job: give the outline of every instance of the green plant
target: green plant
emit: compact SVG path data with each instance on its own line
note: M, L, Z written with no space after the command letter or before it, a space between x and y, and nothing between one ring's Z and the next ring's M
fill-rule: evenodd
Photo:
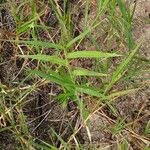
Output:
M148 65L150 60L140 57L138 51L142 43L136 45L132 36L132 30L133 16L135 9L131 10L126 7L122 0L102 0L97 2L95 15L93 20L89 22L90 18L89 12L91 5L91 0L86 0L84 5L83 21L82 28L78 36L74 37L73 33L76 28L72 20L74 13L72 10L69 0L64 0L62 7L57 0L49 0L48 4L45 5L44 1L27 0L17 4L11 5L10 8L16 22L16 36L9 39L0 39L4 42L10 42L21 49L16 55L15 57L29 61L36 60L37 65L34 70L29 67L23 67L26 77L14 87L10 90L6 85L0 84L1 91L0 94L0 112L1 126L5 126L0 131L1 132L8 130L13 133L23 149L34 149L34 147L47 150L50 149L58 149L55 145L51 145L42 140L40 143L35 142L33 137L31 136L26 123L26 117L23 112L23 109L26 97L33 91L37 89L45 80L51 83L55 83L61 87L61 94L56 95L56 99L65 107L70 100L75 102L77 105L84 123L86 123L90 114L89 108L86 107L84 98L88 96L90 100L94 101L97 100L99 105L108 105L112 113L117 117L119 114L113 105L110 102L119 97L133 93L144 87L143 83L134 84L130 87L130 81L135 78L141 73L149 73ZM52 28L47 26L42 22L42 18L45 12L46 5L48 5L55 13L58 23L58 28L59 36L54 40L51 36ZM102 48L103 42L107 46L106 40L111 45L112 43L114 38L126 51L125 53L120 51L118 47L110 52L111 46L108 46L108 49ZM120 133L123 129L127 127L123 120L119 120L111 130L112 134ZM90 60L94 66L89 69L82 67L74 66L72 62L78 62L81 60ZM24 85L25 80L34 77L38 80L29 87L22 90L21 86ZM71 147L70 143L65 142L54 130L55 137L61 142L63 148ZM40 30L45 30L51 40L42 40L38 33ZM83 46L86 40L92 45L94 46L94 50L89 48L81 49L79 45ZM128 148L128 143L126 141L118 144L118 149L124 149ZM116 84L126 84L126 86L120 90L112 90ZM89 80L90 78L99 80L98 86L93 86ZM46 55L43 51L47 49L54 51L52 55ZM114 58L119 61L112 70L111 66ZM106 37L100 44L98 39L103 33ZM149 121L145 130L145 134L149 134ZM27 51L20 48L20 46L26 46ZM11 0L11 4L16 1ZM9 127L5 124L9 122ZM17 113L17 122L15 119ZM25 11L29 9L29 13ZM98 30L98 34L94 35Z

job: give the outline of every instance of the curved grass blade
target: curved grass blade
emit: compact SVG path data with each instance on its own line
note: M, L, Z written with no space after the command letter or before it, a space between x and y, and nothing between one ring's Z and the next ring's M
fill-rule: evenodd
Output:
M115 53L109 53L98 51L87 51L83 50L85 51L79 51L68 53L67 58L73 59L76 58L103 58L116 57L123 56Z
M51 62L55 64L66 66L66 61L56 56L52 56L40 54L36 54L38 55L19 55L20 57L27 58L35 59L40 61L44 61Z

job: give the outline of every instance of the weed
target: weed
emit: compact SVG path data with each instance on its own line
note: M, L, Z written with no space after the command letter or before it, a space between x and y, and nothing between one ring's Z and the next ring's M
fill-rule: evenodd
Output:
M2 42L10 42L14 45L15 56L12 56L16 59L24 59L27 63L21 68L19 74L23 69L25 78L21 78L22 81L17 81L9 86L4 83L0 83L1 92L0 93L0 125L1 127L0 132L2 133L7 130L11 131L19 143L16 147L23 149L43 149L47 150L52 149L70 149L73 147L81 148L82 146L76 136L78 132L73 129L72 136L68 137L65 139L57 132L52 129L47 133L52 133L60 144L56 144L52 139L50 144L44 140L36 141L34 136L30 132L29 126L27 124L27 117L24 113L24 109L27 97L34 91L38 91L42 86L46 86L49 83L59 86L61 92L56 94L55 98L66 108L69 102L71 101L77 105L77 109L79 109L81 121L80 126L77 130L79 132L82 127L86 127L90 142L92 141L91 138L90 128L88 123L89 117L94 112L90 112L86 105L86 98L87 98L96 103L95 100L99 103L97 107L109 106L113 114L117 117L118 113L111 103L113 101L119 97L137 92L139 89L144 88L144 84L141 82L131 88L129 87L131 78L135 78L138 73L149 72L148 66L150 61L141 57L138 52L142 44L142 42L137 45L133 39L132 30L133 16L135 9L131 10L126 7L122 0L105 0L97 1L97 5L92 6L91 1L87 0L80 5L85 9L83 15L82 29L80 29L79 35L75 37L73 33L76 28L76 22L73 22L73 16L75 15L73 11L71 1L65 0L64 1L50 0L48 2L42 1L27 0L18 2L13 5L10 5L16 1L12 0L9 2L10 11L15 20L16 27L15 36L1 39ZM53 13L57 24L56 28L46 26L43 20L47 6ZM100 45L106 44L106 40L108 43L115 38L119 47L120 44L127 51L124 53L119 51L118 46L113 52L108 49L103 49ZM128 127L123 120L119 120L111 129L111 134L115 135ZM85 61L88 60L92 63L92 67L86 69L82 64L79 66L75 66L72 62L80 63L81 60ZM117 150L128 149L129 145L125 138L121 143L117 143ZM89 13L92 7L95 7L95 16L91 22ZM107 36L100 44L98 39L101 35L95 34L98 30L102 31L97 34L103 34ZM126 86L120 90L112 90L117 84L126 84ZM91 85L89 80L90 78L99 80L98 86ZM91 45L87 48L84 48L84 42L89 40ZM149 134L149 121L145 129L145 134ZM118 64L114 65L114 68L111 67L113 60L117 60ZM28 80L32 83L30 86L26 86ZM73 145L69 137L74 139ZM94 51L90 46L94 45ZM50 54L45 53L46 49ZM40 31L44 32L40 36Z

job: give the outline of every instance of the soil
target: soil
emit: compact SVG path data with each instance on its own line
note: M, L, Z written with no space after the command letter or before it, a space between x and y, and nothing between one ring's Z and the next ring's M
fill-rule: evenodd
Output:
M121 141L125 138L131 145L132 149L137 150L145 146L150 146L146 141L150 141L150 135L145 135L144 130L150 118L150 84L146 83L148 88L141 90L137 93L119 98L112 103L119 115L119 117L123 119L125 123L130 124L130 129L125 129L120 133L113 135L109 130L116 122L118 118L110 112L111 110L109 105L106 105L101 109L92 115L89 120L89 125L90 139L87 130L88 129L83 126L76 136L77 140L84 145L84 149L98 149L102 148L108 150L117 150L117 141ZM80 117L78 108L74 102L70 101L64 109L54 96L62 92L58 85L50 83L48 83L39 87L35 90L31 92L27 96L23 101L23 112L27 118L27 122L30 134L38 141L39 139L59 147L61 142L56 137L53 131L60 135L63 140L67 142L70 138L76 128L80 127ZM21 87L30 85L39 79L37 77L28 79L24 82L24 86L19 84L25 77L27 68L33 69L38 66L37 62L28 62L15 56L21 52L16 46L9 42L0 42L0 82L5 85L7 90L17 87L19 85ZM150 8L150 0L138 0L136 10L135 9L133 34L137 43L144 39L144 42L140 50L141 55L150 60ZM0 39L10 39L16 29L16 26L13 18L7 7L6 8L0 7ZM18 142L15 140L16 134L6 131L4 131L0 133L0 150L16 150L16 145L20 146ZM49 8L41 18L46 25L52 28L53 31L52 36L55 41L59 35L57 24L57 21L54 12ZM82 12L79 10L74 18L76 29L73 36L77 36L82 28ZM86 61L82 60L79 62L73 62L75 66L83 66L86 68L92 68L92 62L88 60ZM101 48L106 48L111 51L117 47L117 43L112 41L113 45L104 43ZM88 40L84 41L80 48L82 49L86 49L90 47L91 50L95 49ZM51 38L46 31L42 30L41 32L40 39L51 40ZM91 33L100 41L104 41L106 37L105 33L100 37L96 34L100 32ZM54 53L52 49L44 49L45 54L50 54ZM94 6L92 6L90 14L92 20L94 16ZM150 74L144 74L145 78L150 78ZM77 1L72 1L71 5L77 4ZM26 47L22 47L22 48L26 54ZM23 38L31 35L22 35ZM139 135L143 137L142 141ZM8 97L8 102L11 97Z

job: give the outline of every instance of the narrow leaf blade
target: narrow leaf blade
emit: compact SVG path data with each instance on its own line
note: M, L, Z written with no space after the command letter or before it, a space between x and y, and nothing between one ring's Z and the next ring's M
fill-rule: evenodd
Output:
M75 76L107 76L107 74L100 73L98 72L92 71L82 68L78 68L74 70L73 73Z
M19 43L21 43L33 46L37 46L47 48L51 48L60 49L64 49L62 48L64 47L59 44L51 43L43 41L19 41Z
M104 99L105 99L105 96L101 93L99 89L87 87L88 86L75 86L76 90L80 93L80 92L83 93L93 96L98 97Z
M74 59L75 58L106 58L113 57L117 57L121 56L121 55L113 53L109 53L98 51L87 51L83 50L85 51L80 51L72 52L68 53L67 58L73 59L72 58Z
M66 61L56 56L52 56L40 54L36 54L38 55L19 55L20 57L27 58L35 59L41 61L46 61L54 63L54 64L63 65L65 66L66 65Z

